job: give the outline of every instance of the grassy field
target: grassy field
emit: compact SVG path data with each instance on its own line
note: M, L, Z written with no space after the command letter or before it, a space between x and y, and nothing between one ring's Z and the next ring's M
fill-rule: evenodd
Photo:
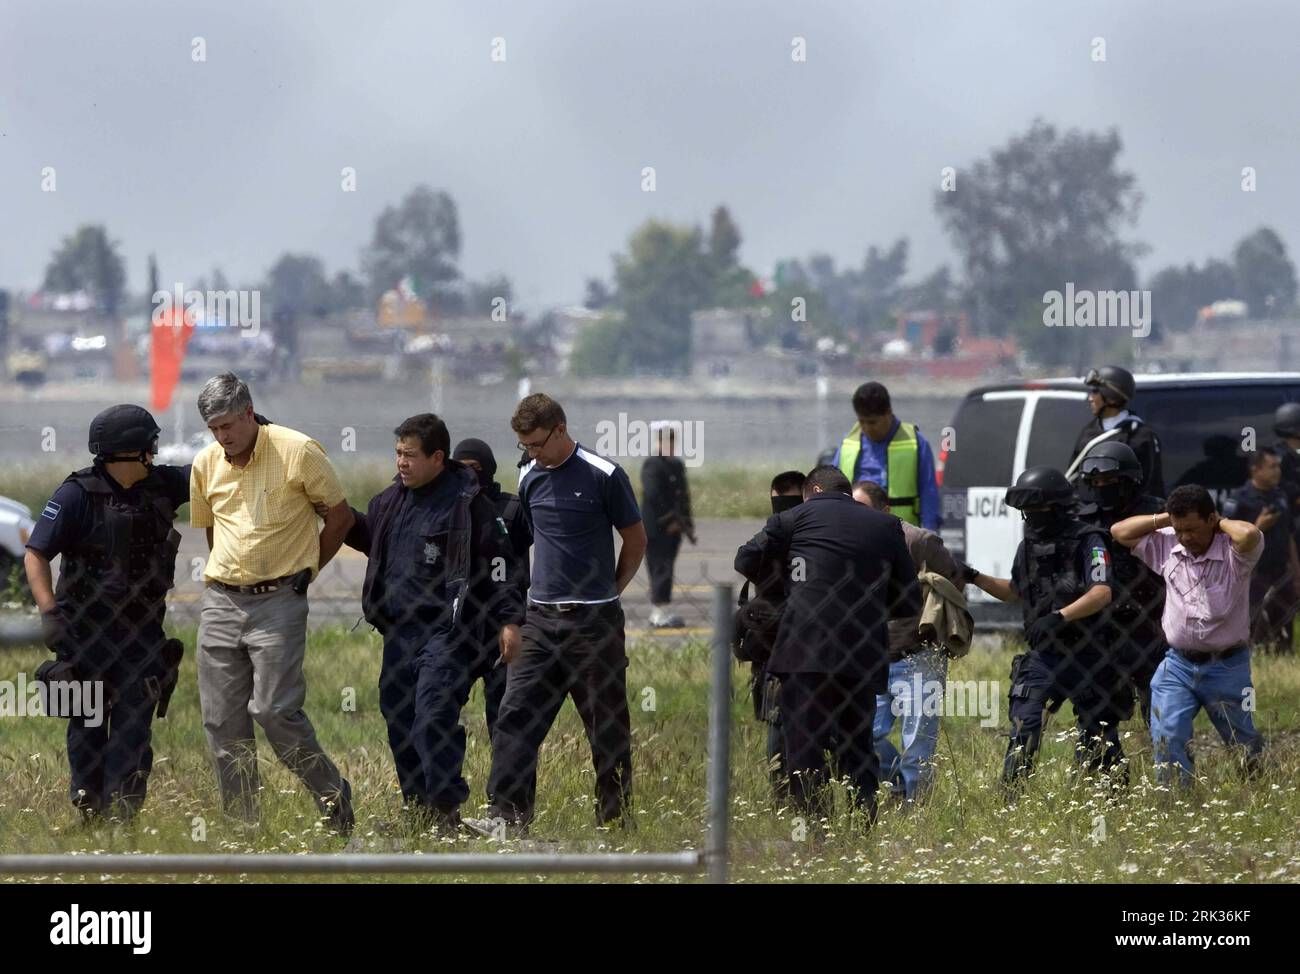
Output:
M1149 741L1137 720L1124 725L1124 745L1134 765L1134 787L1115 803L1095 783L1072 781L1072 728L1068 705L1052 721L1036 775L1019 805L1008 811L995 786L1005 744L1005 678L1015 643L953 663L950 680L999 680L998 724L984 728L977 717L945 717L938 753L938 779L931 802L912 812L883 805L879 823L865 838L839 810L824 841L801 829L792 811L772 806L763 763L763 727L754 721L746 694L747 670L735 667L732 714L732 877L748 882L1244 882L1300 880L1300 794L1294 785L1300 767L1300 664L1295 659L1257 658L1253 664L1259 703L1256 719L1272 744L1264 777L1245 783L1202 714L1197 723L1198 770L1204 782L1181 795L1162 791L1151 782ZM359 823L352 847L358 851L674 851L701 847L704 841L708 658L705 644L631 645L628 684L633 718L637 829L626 834L597 830L592 823L592 773L587 742L569 703L543 749L537 822L530 843L443 839L409 830L398 821L399 798L378 705L379 638L338 629L312 632L308 658L308 710L323 744L353 783ZM261 826L250 831L222 817L203 741L192 656L189 652L169 718L155 722L155 766L146 807L134 825L83 828L69 802L61 719L0 717L0 852L334 852L345 844L318 824L310 797L259 742L264 791ZM478 691L464 714L470 740L466 776L474 793L465 813L482 804L489 754ZM0 678L12 680L21 669L30 673L45 654L34 648L1 654ZM693 882L693 878L640 876L639 881ZM343 709L347 687L355 690L355 711ZM193 632L180 633L192 650ZM572 881L538 876L527 881Z
M767 518L771 513L767 489L773 476L785 469L805 469L806 460L785 465L766 462L759 465L711 464L687 470L695 517L734 518ZM0 475L0 494L25 504L37 515L54 491L73 468L47 462L6 464ZM390 463L370 458L362 459L337 455L333 457L344 493L352 505L364 510L367 501L391 482L394 471ZM501 458L498 476L506 490L513 491L515 486L514 458ZM629 460L625 465L640 502L640 460ZM188 519L188 505L177 512L183 521ZM90 465L88 456L83 465Z

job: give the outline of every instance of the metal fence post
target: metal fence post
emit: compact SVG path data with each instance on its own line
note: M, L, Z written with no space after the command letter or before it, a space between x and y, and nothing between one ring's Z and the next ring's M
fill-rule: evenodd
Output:
M729 807L731 688L731 643L734 620L733 591L731 584L715 585L712 626L709 731L707 758L708 823L706 854L709 882L723 885L728 881L729 855Z

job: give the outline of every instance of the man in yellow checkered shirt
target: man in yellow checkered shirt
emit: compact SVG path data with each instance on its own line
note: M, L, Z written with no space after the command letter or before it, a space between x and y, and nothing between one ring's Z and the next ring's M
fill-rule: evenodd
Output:
M199 412L216 440L194 458L190 486L191 524L205 529L209 547L198 637L198 680L204 727L226 810L250 819L256 818L258 781L253 723L260 724L274 752L307 786L332 828L346 836L354 825L350 785L321 747L303 705L307 691L302 666L306 646L307 584L337 551L354 518L321 445L300 432L262 420L254 412L249 387L231 372L210 378L198 397ZM314 504L329 508L319 534Z

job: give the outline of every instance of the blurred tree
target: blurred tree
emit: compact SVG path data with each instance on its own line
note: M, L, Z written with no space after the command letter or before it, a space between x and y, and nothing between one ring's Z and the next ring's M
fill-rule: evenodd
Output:
M364 283L349 271L340 269L329 283L330 303L333 309L342 311L362 309L367 307L366 290Z
M1136 279L1132 263L1146 248L1120 238L1120 226L1135 223L1142 200L1134 174L1118 170L1116 163L1123 144L1114 129L1103 135L1072 130L1061 136L1053 126L1037 119L1026 132L959 172L955 190L935 193L936 209L962 259L974 304L976 328L999 335L1014 327L1029 350L1044 364L1091 360L1114 336L1099 334L1110 329L1071 329L1069 343L1042 322L1043 294L1072 282L1077 290L1131 290Z
M507 313L513 301L513 290L511 282L502 273L493 277L467 284L465 300L463 312L474 317L490 317L494 311L494 303L499 298L505 300L505 309Z
M649 219L630 235L626 253L614 255L614 293L596 278L587 282L586 306L595 309L618 309L623 316L608 315L581 330L576 340L572 368L585 374L683 373L690 360L691 312L714 307L742 308L755 306L758 300L750 293L756 276L738 262L741 233L724 205L713 210L707 235L699 226L687 227Z
M709 306L714 296L715 275L704 254L702 233L698 227L688 228L650 219L635 231L629 240L627 254L615 256L615 278L618 304L626 315L626 355L621 357L633 369L655 371L682 371L690 358L691 312Z
M600 310L612 304L614 298L607 286L601 279L592 277L586 281L586 288L583 305L590 310Z
M708 242L709 258L719 273L724 273L738 266L738 254L741 241L741 235L726 206L719 206L712 212Z
M1295 304L1297 293L1297 282L1295 268L1287 254L1285 245L1273 230L1262 227L1238 242L1233 251L1233 262L1242 298L1248 304L1252 318L1274 317L1289 312Z
M305 314L322 315L330 309L332 302L331 288L321 258L313 255L297 255L285 253L279 258L267 274L267 281L263 288L277 316L288 315L295 317Z
M570 372L578 376L621 375L632 373L637 364L632 347L634 329L622 314L614 312L583 325L576 335L569 365Z
M119 252L120 244L109 240L104 225L83 225L71 236L65 237L46 267L42 290L58 293L85 291L94 301L98 312L109 317L115 317L122 300L126 278L124 261Z
M1156 330L1182 331L1191 328L1195 321L1199 310L1217 300L1236 299L1240 297L1237 275L1233 266L1222 260L1210 259L1200 268L1190 262L1183 267L1172 266L1164 268L1152 276L1147 285L1152 294L1152 307Z
M897 296L898 309L914 311L928 310L940 312L958 310L961 305L961 295L953 280L950 269L947 265L943 265L917 283L900 287Z
M457 304L456 290L451 286L461 277L457 265L461 242L456 206L449 194L421 185L411 190L397 207L387 206L376 220L372 241L362 254L362 265L370 287L372 301L377 301L382 294L409 277L417 295L433 309L443 310L445 306Z

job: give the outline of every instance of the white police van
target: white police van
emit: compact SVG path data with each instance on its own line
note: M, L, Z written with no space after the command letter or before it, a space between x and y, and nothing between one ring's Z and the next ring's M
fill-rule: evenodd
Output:
M958 407L949 446L937 457L943 518L942 536L947 548L983 573L1007 578L1023 531L1020 512L1005 505L1005 491L1028 466L1047 465L1066 471L1080 430L1091 419L1082 378L1063 378L990 385L972 390ZM1193 373L1135 376L1137 395L1127 408L1149 425L1160 439L1165 492L1185 482L1205 486L1218 501L1247 480L1247 461L1241 450L1252 430L1257 447L1274 445L1273 413L1281 403L1300 400L1300 373ZM1020 606L998 602L974 586L966 587L975 619L986 624L1019 624Z

